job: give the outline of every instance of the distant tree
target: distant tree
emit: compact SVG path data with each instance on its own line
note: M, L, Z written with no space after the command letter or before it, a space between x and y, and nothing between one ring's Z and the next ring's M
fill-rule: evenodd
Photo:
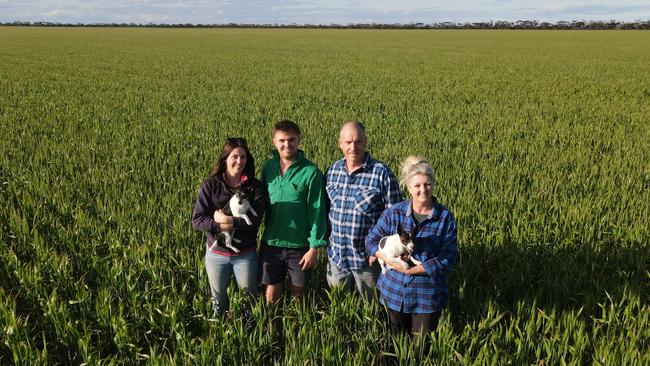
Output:
M351 23L344 25L336 23L324 24L306 24L292 23L288 24L268 23L263 24L251 23L237 23L203 24L183 23L169 24L163 23L159 24L151 23L63 23L44 21L27 22L23 21L17 21L2 23L0 25L7 26L76 27L128 27L169 28L312 28L345 29L536 29L540 30L565 29L612 30L650 30L650 20L630 22L619 22L615 20L605 21L597 20L587 21L583 20L559 21L555 23L541 22L534 20L518 20L514 22L505 21L473 22L458 23L450 22L428 23L419 22L401 23Z

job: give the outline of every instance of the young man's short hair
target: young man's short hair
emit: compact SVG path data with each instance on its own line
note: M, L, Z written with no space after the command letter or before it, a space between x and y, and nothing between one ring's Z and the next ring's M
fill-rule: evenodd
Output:
M286 119L280 121L275 124L272 130L272 135L275 135L276 132L281 131L287 133L293 133L297 135L297 136L301 136L301 132L300 129L296 123L290 120Z

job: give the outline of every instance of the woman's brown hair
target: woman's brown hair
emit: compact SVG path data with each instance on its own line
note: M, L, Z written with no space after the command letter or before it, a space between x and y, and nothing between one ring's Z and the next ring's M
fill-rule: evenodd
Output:
M246 164L242 173L249 178L255 178L255 164L254 159L248 148L246 139L242 138L232 137L227 139L226 140L222 152L219 157L209 176L206 179L206 181L217 178L221 180L226 169L226 161L228 157L235 148L241 147L246 153Z

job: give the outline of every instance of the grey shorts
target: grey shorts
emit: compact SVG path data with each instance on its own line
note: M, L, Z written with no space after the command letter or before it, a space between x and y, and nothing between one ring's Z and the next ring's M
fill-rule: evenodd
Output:
M351 291L354 282L360 294L361 294L370 300L374 299L377 280L381 271L378 261L375 261L372 266L366 263L362 268L356 269L343 269L338 267L331 258L328 258L327 271L326 279L330 287L339 286Z
M270 245L263 243L261 247L260 256L260 271L262 278L261 283L265 285L274 285L283 282L288 273L291 284L298 287L305 287L308 281L310 270L302 271L301 267L299 262L310 248L283 248Z

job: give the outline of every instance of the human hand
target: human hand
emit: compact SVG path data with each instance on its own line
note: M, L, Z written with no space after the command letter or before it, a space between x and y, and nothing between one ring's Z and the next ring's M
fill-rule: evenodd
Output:
M396 260L390 260L392 261L387 261L385 262L389 269L406 274L410 274L409 269L410 268L405 268L404 264Z
M378 261L376 256L369 256L368 259L368 264L372 266L374 262Z
M375 255L375 258L383 260L384 262L388 262L387 261L385 257L381 251L377 251Z
M232 224L233 220L232 221L232 216L225 215L222 211L223 210L216 210L214 213L213 218L216 223L221 224Z
M220 223L219 225L218 223L219 230L222 232L229 231L233 230L234 227L233 224L226 224Z
M305 271L310 269L311 268L316 264L318 253L317 248L310 248L307 252L301 259L299 263L301 266L301 270Z

